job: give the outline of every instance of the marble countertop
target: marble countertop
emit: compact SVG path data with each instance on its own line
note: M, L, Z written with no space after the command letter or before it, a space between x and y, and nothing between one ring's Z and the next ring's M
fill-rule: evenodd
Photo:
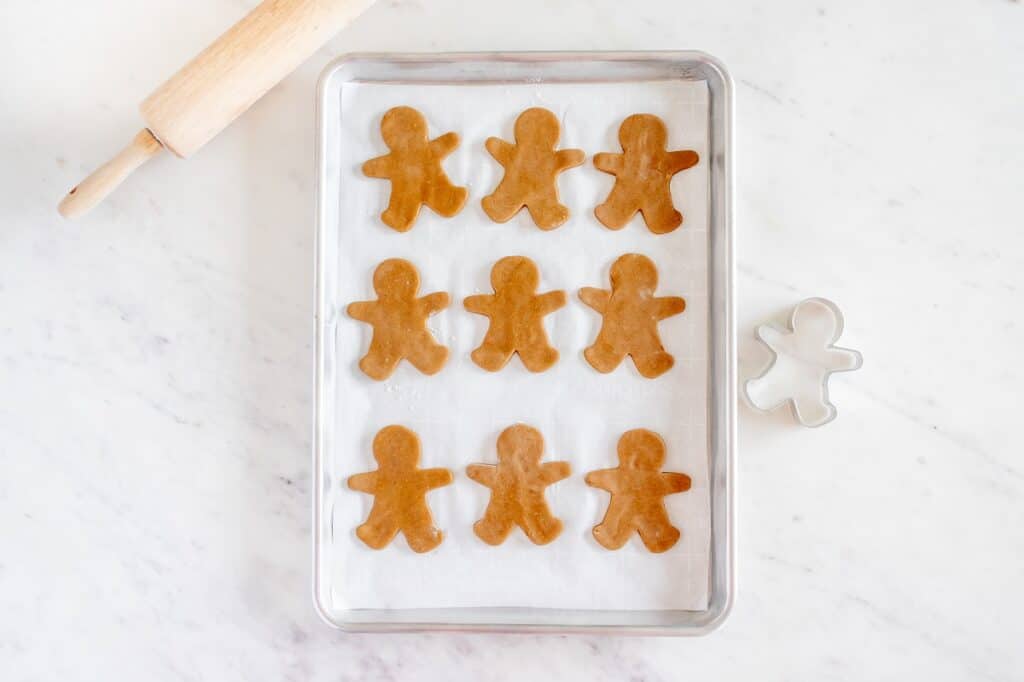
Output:
M1024 476L1016 409L1021 393L1019 297L1024 286L1021 185L1024 174L1024 5L1012 0L786 0L494 1L382 0L193 160L158 159L85 220L62 222L53 208L64 191L128 140L140 124L136 103L256 1L37 0L0 9L0 241L0 666L8 680L522 680L1010 680L1024 670ZM839 420L819 430L800 430L786 412L765 416L740 408L738 595L732 615L717 633L698 639L469 635L342 635L321 624L310 602L310 462L313 344L313 97L318 73L331 57L350 51L633 49L703 48L728 64L737 86L737 252L741 376L754 375L768 359L751 332L809 295L838 301L848 320L842 343L864 352L865 369L832 382Z

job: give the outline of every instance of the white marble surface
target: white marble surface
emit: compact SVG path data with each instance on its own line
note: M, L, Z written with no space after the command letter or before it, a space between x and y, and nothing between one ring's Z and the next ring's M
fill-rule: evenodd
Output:
M1021 180L1024 175L1024 5L1008 0L735 1L383 0L194 160L158 160L85 221L62 223L52 208L63 192L137 128L136 101L246 9L254 0L39 0L7 3L0 10L0 563L0 669L5 680L440 680L803 680L1014 680L1024 668L1024 472L1019 432L1022 260ZM737 83L740 372L752 375L768 357L746 335L806 295L828 296L843 306L848 322L842 343L865 352L865 369L834 382L838 421L814 431L790 427L790 417L741 411L739 594L732 616L718 633L696 640L460 635L342 636L319 623L310 603L309 525L312 346L313 90L318 72L331 56L354 50L703 48L727 62Z

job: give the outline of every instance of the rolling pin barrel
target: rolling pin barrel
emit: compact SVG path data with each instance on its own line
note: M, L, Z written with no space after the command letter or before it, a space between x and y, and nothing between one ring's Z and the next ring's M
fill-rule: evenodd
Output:
M158 151L146 138L158 140L160 145L180 157L186 158L196 152L370 5L374 0L265 0L142 102L141 111L147 128L116 158L96 171L66 196L59 208L62 215L71 218L82 214L98 203L134 170Z

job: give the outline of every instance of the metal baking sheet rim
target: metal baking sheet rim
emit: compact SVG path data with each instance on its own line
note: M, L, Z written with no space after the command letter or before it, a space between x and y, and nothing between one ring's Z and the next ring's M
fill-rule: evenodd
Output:
M733 182L733 83L723 64L710 55L696 51L634 52L404 53L354 53L334 59L322 72L317 91L316 202L317 206L315 322L316 326L315 409L313 448L314 485L312 526L313 602L318 615L330 626L348 632L399 632L434 631L656 635L663 636L704 635L718 628L730 613L735 595L735 545L736 345L734 295ZM556 609L507 609L351 610L364 618L341 619L325 605L320 553L323 491L323 415L325 314L323 236L328 224L326 217L326 151L327 97L333 84L345 69L374 68L407 69L398 80L415 82L417 74L407 70L430 65L440 70L478 67L485 73L503 66L523 72L533 68L549 70L560 65L574 67L576 76L564 79L568 82L582 80L577 69L630 68L664 73L663 78L692 78L696 75L708 82L710 94L709 124L711 157L709 222L710 248L711 370L709 380L711 418L711 579L709 607L706 611L593 611ZM470 82L454 74L447 79L419 78L424 82ZM480 77L475 81L518 82L515 78ZM587 81L621 81L629 78L591 77ZM565 622L555 622L551 617L566 613ZM530 82L536 76L520 76L519 82ZM377 77L368 80L386 82L395 80ZM538 623L541 613L550 618Z

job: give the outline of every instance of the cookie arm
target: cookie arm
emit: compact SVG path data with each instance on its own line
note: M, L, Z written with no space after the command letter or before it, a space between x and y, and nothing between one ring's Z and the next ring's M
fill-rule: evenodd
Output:
M391 155L386 155L371 159L365 162L362 167L362 171L366 176L374 178L386 178L390 177L391 159Z
M432 489L447 486L453 482L453 475L450 470L443 468L434 468L432 469L426 469L419 472L421 480L427 489Z
M551 484L569 477L571 474L571 466L569 462L563 461L544 463L541 468L541 476L545 483Z
M375 494L376 490L376 486L377 472L367 472L350 476L347 481L348 487L353 490L370 494Z
M347 307L346 311L348 315L354 319L365 322L370 323L374 320L377 306L377 301L362 301L350 303Z
M661 480L666 494L678 493L689 490L691 486L691 479L688 475L680 473L668 472L661 474Z
M486 487L491 488L494 486L494 481L497 471L495 466L491 465L475 464L471 464L466 467L466 473L468 477Z
M559 170L564 170L582 165L585 159L585 154L583 150L577 149L564 149L556 152L556 165Z
M579 296L582 302L599 313L603 315L610 299L610 291L591 287L584 287L579 290Z
M472 295L464 299L464 306L467 311L483 315L490 315L492 302L495 296L489 295Z
M510 162L514 153L514 145L510 144L502 139L495 137L489 137L485 143L485 148L500 165L507 166Z
M543 293L537 297L537 305L544 314L552 312L561 308L566 304L567 298L565 292L560 290Z
M667 162L669 173L675 173L693 167L699 162L699 155L693 150L672 151L667 154Z
M425 314L430 315L446 308L449 304L450 300L447 292L435 292L422 297L419 301Z
M623 165L624 155L615 153L599 153L594 156L593 161L595 167L599 170L609 174L616 175L621 172Z
M685 299L678 297L663 297L654 299L655 311L655 315L659 320L668 318L681 313L685 310L686 304Z
M460 140L459 135L454 132L449 132L429 142L429 146L432 152L439 158L443 158L451 154L458 145Z
M843 348L832 348L827 350L827 357L834 368L833 371L848 371L856 369L860 367L862 361L859 353L854 352Z
M604 469L590 472L586 474L585 479L586 484L590 486L608 491L613 493L617 491L618 487L617 482L618 469Z
M777 348L784 344L784 338L790 336L793 332L783 332L770 325L762 325L757 329L757 333L760 339L774 351L778 353Z

